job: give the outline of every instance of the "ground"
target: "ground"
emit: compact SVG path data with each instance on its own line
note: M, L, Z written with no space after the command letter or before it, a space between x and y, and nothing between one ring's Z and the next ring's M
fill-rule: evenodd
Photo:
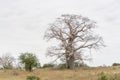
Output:
M29 76L37 76L42 80L97 80L97 79L102 72L104 72L107 76L111 77L112 76L117 76L120 80L120 68L119 66L117 67L104 67L88 68L84 68L72 70L63 70L47 69L39 69L35 70L32 72L28 72L21 70L0 70L0 80L26 80L26 77Z

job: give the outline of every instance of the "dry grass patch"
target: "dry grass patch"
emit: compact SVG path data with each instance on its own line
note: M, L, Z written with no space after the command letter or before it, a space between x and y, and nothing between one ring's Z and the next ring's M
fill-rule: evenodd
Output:
M96 68L91 68L83 69L67 70L62 70L46 69L39 69L32 72L28 72L20 70L9 70L3 71L5 70L0 70L0 80L26 80L26 77L29 76L37 76L42 80L96 80L101 72L103 72L109 76L110 77L116 75L120 80L120 67L100 67ZM18 75L15 75L16 74Z

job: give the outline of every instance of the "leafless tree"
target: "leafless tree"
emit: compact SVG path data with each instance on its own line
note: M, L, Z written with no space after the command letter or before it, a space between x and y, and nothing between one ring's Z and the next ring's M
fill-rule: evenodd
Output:
M74 62L79 60L82 61L85 59L82 56L83 52L87 49L89 50L94 49L98 49L103 46L104 46L103 42L102 37L98 36L100 35L95 35L93 31L93 30L96 26L96 22L94 22L94 21L80 15L74 15L64 14L66 15L62 15L59 19L58 17L55 22L54 22L49 25L50 26L47 30L45 34L45 38L49 41L49 40L54 39L58 40L58 46L53 46L49 48L48 49L47 55L52 56L57 56L57 59L55 60L59 59L64 60L66 63L66 67L69 69L73 69L74 67Z
M5 54L1 56L0 59L0 66L4 67L2 68L5 69L11 69L13 67L13 63L15 60L16 59L8 54Z

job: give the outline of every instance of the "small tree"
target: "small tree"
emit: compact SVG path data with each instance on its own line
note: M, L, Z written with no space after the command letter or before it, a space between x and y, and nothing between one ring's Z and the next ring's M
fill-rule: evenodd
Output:
M39 64L38 60L35 54L31 53L21 53L21 55L19 57L20 63L21 63L25 66L25 70L28 71L32 71L33 68L38 66Z
M0 58L0 64L3 68L4 69L9 69L13 68L13 63L15 59L14 57L9 55L10 54L4 54L6 55L2 55Z

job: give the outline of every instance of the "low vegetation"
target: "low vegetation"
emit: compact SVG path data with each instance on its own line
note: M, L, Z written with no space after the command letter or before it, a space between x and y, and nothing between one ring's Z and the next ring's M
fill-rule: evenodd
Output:
M113 63L112 66L120 66L120 63Z
M32 72L28 72L23 70L9 70L3 71L5 70L0 70L0 80L25 80L31 78L37 77L41 80L120 80L120 67L118 66L114 66L116 67L101 67L91 68L89 67L83 68L72 70L65 69L63 70L52 69L48 68L42 69L37 69ZM17 73L17 75L13 75L15 74L13 72Z
M40 78L36 76L27 76L26 80L40 80Z
M54 66L54 64L47 63L49 64L44 64L42 68L53 68Z
M120 76L119 75L120 73L115 74L111 75L108 75L103 72L102 71L98 78L98 80L120 80Z

